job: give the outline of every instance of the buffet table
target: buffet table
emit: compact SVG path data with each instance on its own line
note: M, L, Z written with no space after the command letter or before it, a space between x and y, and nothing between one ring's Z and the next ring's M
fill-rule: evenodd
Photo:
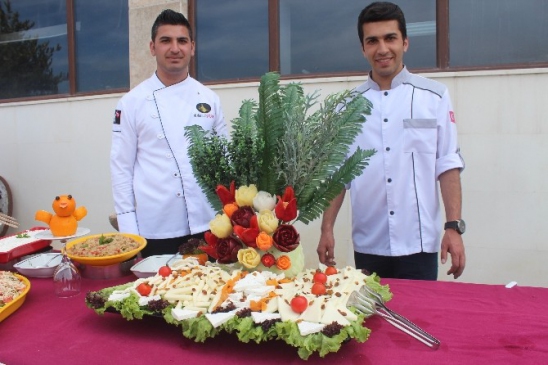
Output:
M433 350L395 328L379 317L368 319L367 326L373 330L369 339L361 344L354 341L344 344L340 351L320 358L316 353L307 360L311 364L544 364L548 361L548 289L516 286L510 289L500 286L469 284L454 282L430 282L386 279L382 284L389 284L394 297L388 304L390 308L404 315L440 340L442 344L438 350ZM117 279L107 280L83 279L81 294L64 300L55 296L51 279L31 279L31 289L22 307L0 324L0 362L8 365L102 363L153 364L185 363L190 364L292 364L303 363L295 349L279 341L260 344L238 342L235 336L223 334L202 344L183 338L180 328L165 323L163 319L150 317L140 320L127 321L119 315L110 313L100 316L86 307L84 301L85 293L135 280L134 275Z

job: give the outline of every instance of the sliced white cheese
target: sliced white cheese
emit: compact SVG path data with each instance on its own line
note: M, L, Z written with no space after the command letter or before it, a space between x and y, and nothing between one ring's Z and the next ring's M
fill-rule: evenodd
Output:
M254 273L246 275L245 277L237 281L234 287L234 291L239 292L243 292L253 288L261 287L266 285L266 279L261 275L254 275L255 271Z
M338 312L349 321L353 321L357 320L357 316L350 310L344 305L339 305L337 308Z
M155 296L145 297L140 297L138 302L140 306L144 306L148 304L151 300L160 300L161 298L161 296L159 295L153 295Z
M230 311L232 312L220 313L213 313L215 314L209 313L205 314L206 317L212 325L216 328L225 323L229 320L235 316L235 311Z
M320 322L326 324L331 324L332 322L336 322L342 326L346 326L350 324L348 320L338 311L337 307L334 306L332 302L327 302L325 306L325 309Z
M200 312L195 310L173 308L171 311L172 317L179 321L197 317Z
M233 302L241 301L243 298L243 293L241 292L233 292L228 295L228 299L229 299Z
M267 306L264 312L273 313L278 311L278 300L276 297L267 301Z
M252 312L251 315L253 319L254 323L261 323L268 320L279 319L281 318L281 315L278 313L255 312L254 312Z
M125 299L130 296L130 292L120 291L114 291L113 294L112 292L108 298L108 301L121 301Z
M324 301L322 297L314 298L309 298L309 305L305 311L301 315L300 313L299 319L305 321L319 323L322 317L322 306Z
M247 289L245 292L247 295L254 295L258 296L263 297L267 296L270 292L275 290L275 286L268 286L264 286L256 287Z
M315 323L304 321L298 323L298 328L300 332L301 335L304 336L314 333L320 332L325 326L325 324L319 323Z
M208 309L208 312L212 312L215 308L215 307L218 303L220 299L221 295L221 290L218 290L214 296L213 297L210 305Z
M290 304L287 303L283 298L279 297L277 297L278 301L278 311L281 317L282 321L296 321L299 317L300 314L293 311L291 308Z

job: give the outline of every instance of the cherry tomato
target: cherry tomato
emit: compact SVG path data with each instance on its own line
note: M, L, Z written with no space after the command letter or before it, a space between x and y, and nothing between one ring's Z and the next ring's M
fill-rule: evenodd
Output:
M314 274L313 279L314 283L318 283L325 284L327 281L327 275L321 272L322 271L318 271Z
M138 285L136 289L138 293L142 296L148 296L151 292L152 291L152 287L147 283L142 283Z
M336 268L332 266L328 266L325 270L325 274L327 275L331 275L339 273L338 272Z
M163 266L159 268L158 273L160 275L163 277L166 277L170 275L172 271L172 269L168 266Z
M308 306L308 302L306 298L303 296L296 296L291 300L290 304L293 311L297 313L302 313L306 310Z
M326 292L326 288L324 284L322 283L317 282L312 286L311 291L311 293L315 295L324 295Z

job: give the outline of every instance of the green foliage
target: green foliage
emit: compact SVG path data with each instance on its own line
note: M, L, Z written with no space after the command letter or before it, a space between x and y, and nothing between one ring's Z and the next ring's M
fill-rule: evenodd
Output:
M228 151L228 142L226 138L217 134L216 131L208 132L198 125L194 125L185 128L185 136L190 140L189 151L190 161L198 183L204 192L209 202L216 211L220 211L222 206L214 190L218 184L228 186L235 177L233 166L230 162L230 157Z
M261 79L258 104L251 100L243 101L238 117L232 121L233 127L230 141L214 134L209 135L198 126L187 127L186 135L190 140L189 156L197 179L213 207L219 212L222 208L214 190L219 183L227 187L234 180L237 186L256 184L258 189L277 195L282 195L286 186L293 186L299 210L298 220L307 223L319 217L332 201L352 179L361 174L375 150L350 149L372 107L371 103L360 94L348 91L328 95L316 111L311 112L319 97L317 92L306 96L301 85L293 83L280 87L278 73L267 73Z
M279 75L276 73L267 73L261 79L259 90L259 107L255 118L257 123L258 131L258 138L264 142L262 153L263 158L260 167L261 175L256 183L259 190L267 191L272 194L279 194L283 186L283 182L279 179L279 175L276 167L279 163L279 141L283 138L284 124L284 115L280 96Z

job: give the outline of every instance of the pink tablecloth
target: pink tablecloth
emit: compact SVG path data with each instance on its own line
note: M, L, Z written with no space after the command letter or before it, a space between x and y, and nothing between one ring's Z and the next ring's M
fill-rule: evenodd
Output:
M516 287L509 289L497 286L455 283L396 280L383 280L391 286L394 297L388 304L392 309L404 315L435 336L442 342L440 349L434 351L377 317L368 320L367 325L373 330L370 339L362 345L353 341L344 345L338 353L329 354L323 359L314 354L307 362L313 364L386 364L548 364L548 288ZM0 324L0 362L9 365L44 364L176 364L300 364L305 362L299 358L295 349L278 340L260 345L239 343L235 337L225 334L199 344L183 337L179 328L164 322L161 318L127 321L116 314L98 315L84 305L85 292L136 280L131 276L114 280L96 280L84 279L82 294L66 300L54 297L52 279L31 279L32 287L23 306Z

